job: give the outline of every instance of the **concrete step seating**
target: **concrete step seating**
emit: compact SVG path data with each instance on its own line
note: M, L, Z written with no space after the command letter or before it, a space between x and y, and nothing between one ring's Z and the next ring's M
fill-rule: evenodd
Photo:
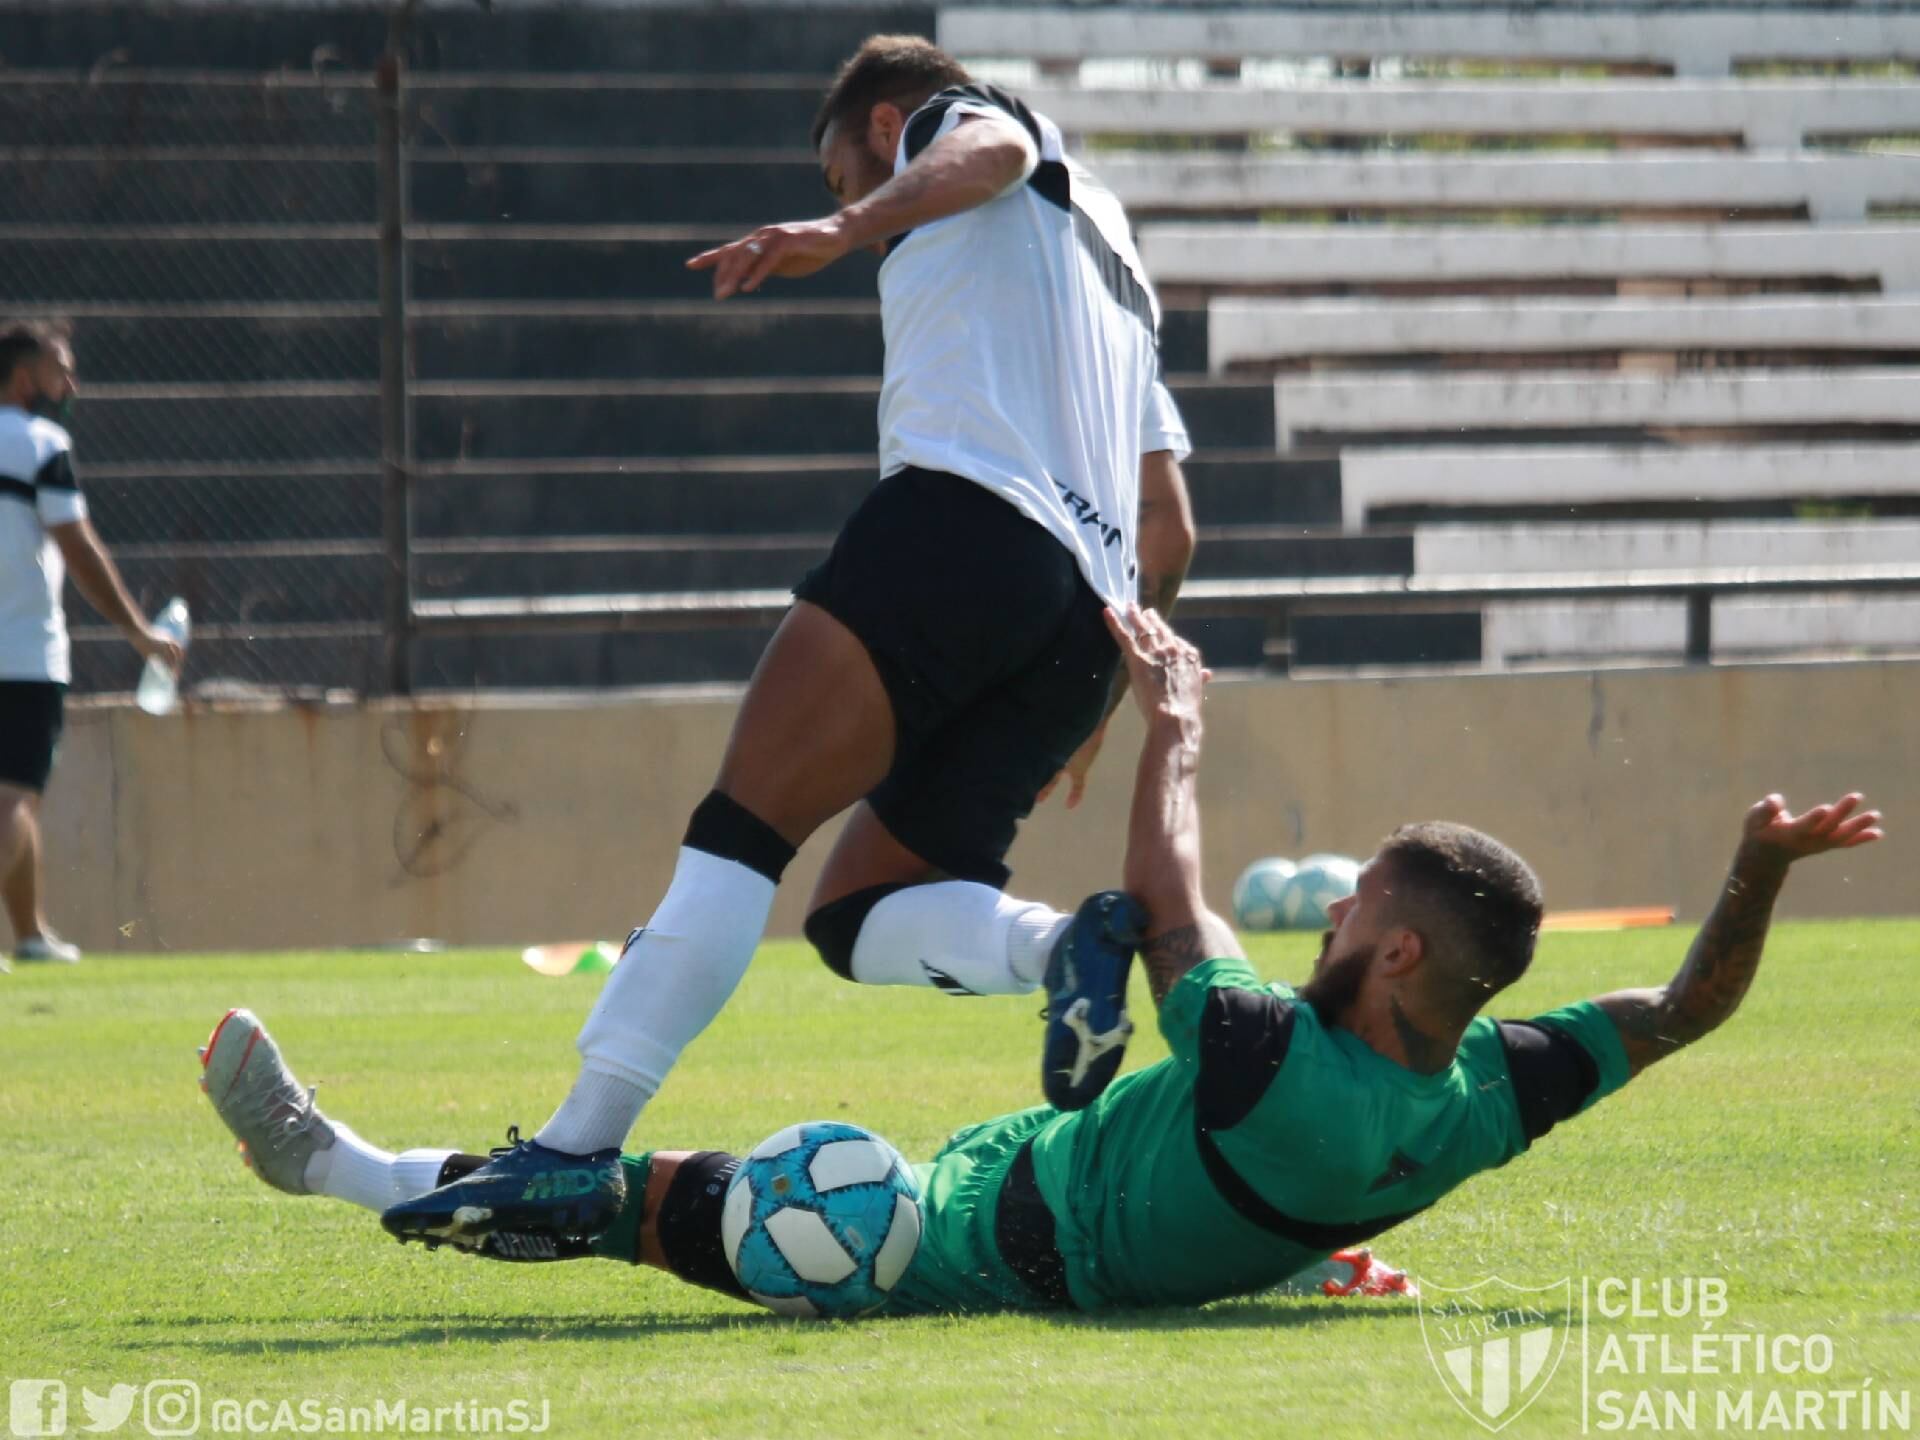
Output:
M1308 361L1320 357L1375 357L1584 352L1824 350L1920 352L1920 296L1837 295L1712 297L1679 299L1585 297L1576 299L1449 298L1440 300L1214 299L1208 307L1209 366L1217 372L1281 361Z
M1532 154L1393 154L1334 157L1178 155L1104 155L1096 162L1099 174L1131 209L1142 216L1186 212L1226 214L1265 211L1565 211L1583 214L1632 215L1644 212L1805 213L1816 221L1859 221L1875 212L1920 206L1920 154L1850 154L1807 151L1760 153L1737 157L1693 150L1638 150L1629 152L1543 152Z
M1818 23L1808 24L1812 9L1758 4L1697 11L1676 7L1599 10L1558 6L1447 8L1414 3L1393 8L1277 5L1239 10L1186 10L1170 7L945 7L939 12L937 34L942 45L965 57L1016 57L1066 72L1088 60L1190 59L1233 62L1274 57L1415 57L1425 60L1503 61L1535 64L1569 62L1664 66L1686 76L1725 76L1736 62L1920 59L1920 14L1907 11L1821 9Z
M1358 531L1382 511L1446 510L1464 514L1474 508L1657 504L1678 499L1703 504L1761 500L1853 502L1920 498L1920 443L1797 444L1580 446L1469 446L1400 449L1348 448L1339 457L1341 503L1345 527Z
M1075 137L1179 136L1246 137L1562 136L1598 134L1655 134L1699 141L1739 142L1752 149L1794 149L1806 143L1910 132L1920 125L1920 95L1911 84L1827 77L1699 80L1360 80L1317 78L1293 85L1212 82L1162 86L1070 85L1045 77L1019 87L1023 98Z
M1502 669L1542 660L1563 664L1576 661L1673 660L1685 653L1686 606L1680 601L1618 601L1609 603L1555 602L1500 602L1486 606L1482 614L1480 664ZM1715 655L1732 658L1846 654L1920 654L1920 600L1910 597L1840 595L1738 598L1720 601L1713 612Z
M1363 10L1330 7L1239 12L946 10L937 31L959 53L1017 61L1033 103L1093 142L1084 152L1144 217L1142 248L1170 303L1162 350L1202 449L1189 466L1206 541L1195 577L1410 574L1416 540L1363 524L1373 510L1447 511L1466 494L1499 506L1502 482L1428 465L1441 487L1394 463L1430 451L1373 445L1436 431L1578 437L1776 424L1898 430L1916 398L1895 365L1909 349L1920 247L1898 213L1920 203L1920 157L1833 148L1920 128L1915 86L1895 76L1738 74L1751 61L1825 65L1920 52L1920 18L1907 12ZM935 28L928 7L716 9L584 5L565 9L422 7L405 98L418 583L423 597L785 586L869 484L879 336L866 257L750 302L712 308L684 258L748 224L827 208L804 132L826 74L865 32ZM190 583L206 617L202 655L287 682L361 685L378 672L377 247L370 69L386 27L372 12L292 5L268 14L27 0L0 13L0 53L31 78L0 93L0 304L77 312L91 379L81 439L97 510L148 600ZM1507 503L1755 505L1862 493L1912 499L1880 445L1773 446L1816 456L1688 470L1623 449L1512 487ZM738 678L766 635L757 619L712 630L423 641L422 684L608 684ZM1694 376L1583 376L1584 400L1532 373L1504 405L1491 396L1505 376L1397 375L1391 395L1355 399L1360 373L1258 377L1228 371L1624 351L1740 351L1743 368ZM1323 617L1303 631L1322 658L1463 656L1480 617ZM1515 297L1452 311L1434 290L1591 291L1630 287L1604 306ZM1615 217L1606 224L1440 226L1422 217L1470 211ZM1154 218L1267 214L1391 215L1414 224L1257 225ZM1225 620L1208 633L1223 663L1259 663L1260 626ZM1801 290L1658 304L1638 284ZM111 643L81 636L82 684L114 672ZM1825 397L1803 352L1851 356ZM1455 58L1512 66L1511 77L1449 72ZM1618 149L1567 148L1570 135L1615 135ZM1770 350L1787 369L1751 369Z
M1614 570L1696 570L1765 566L1784 567L1910 563L1920 552L1920 521L1881 519L1861 521L1799 521L1788 523L1734 521L1592 524L1434 524L1415 527L1412 537L1415 574L1514 574Z
M1913 427L1920 416L1920 368L1853 367L1693 371L1670 374L1615 371L1576 373L1427 371L1285 376L1275 381L1276 439L1283 452L1299 445L1394 434L1425 438L1443 435L1525 430L1550 438L1557 432L1644 432L1680 429L1752 430L1756 428L1864 426ZM1535 462L1545 471L1555 464L1550 451Z
M1885 294L1920 290L1920 249L1913 226L1892 222L1824 225L1726 224L1509 226L1491 225L1276 225L1155 222L1140 227L1142 258L1162 286L1231 290L1385 290L1591 287L1618 282L1747 282L1838 281L1875 287Z
M1413 532L1416 574L1563 573L1582 570L1693 571L1730 568L1908 564L1920 550L1920 521L1879 519L1870 521L1714 522L1643 524L1422 525ZM1686 603L1676 600L1495 602L1483 610L1482 662L1505 667L1541 658L1570 659L1672 658L1684 652ZM1714 649L1718 655L1825 651L1920 651L1920 597L1894 595L1815 596L1729 598L1714 610Z

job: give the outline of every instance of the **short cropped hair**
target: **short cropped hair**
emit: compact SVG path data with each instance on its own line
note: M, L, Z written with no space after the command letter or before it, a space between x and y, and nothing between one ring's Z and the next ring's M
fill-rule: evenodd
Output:
M70 339L70 329L64 322L52 321L0 320L0 385L9 382L19 367L36 359L54 345Z
M931 41L912 35L876 35L869 37L842 66L825 95L812 126L811 145L817 151L829 127L853 118L865 123L875 105L884 102L914 109L929 96L951 86L970 83L971 77L964 67Z
M1535 873L1518 854L1495 838L1463 825L1434 821L1403 826L1387 838L1377 855L1386 872L1394 920L1423 934L1438 965L1429 976L1431 1000L1463 1019L1475 1013L1491 996L1523 977L1530 964L1543 914L1543 893Z

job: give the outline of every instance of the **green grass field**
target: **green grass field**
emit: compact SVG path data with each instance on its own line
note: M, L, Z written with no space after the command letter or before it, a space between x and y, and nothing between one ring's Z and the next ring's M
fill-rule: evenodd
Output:
M1445 1437L1483 1434L1436 1379L1413 1302L1243 1299L1192 1312L803 1324L749 1310L650 1272L604 1262L516 1268L394 1245L368 1214L332 1201L279 1196L245 1172L196 1083L195 1048L230 1004L261 1012L330 1113L379 1144L484 1147L543 1120L573 1075L572 1040L597 982L539 979L502 951L426 956L352 954L89 959L80 969L22 968L0 982L0 1377L65 1380L79 1431L80 1388L183 1378L216 1397L340 1405L548 1402L552 1435L964 1434ZM1722 1319L1593 1320L1585 1336L1596 1354L1611 1332L1829 1335L1833 1368L1818 1380L1594 1376L1592 1390L1739 1386L1920 1391L1920 924L1783 925L1745 1010L1724 1030L1377 1245L1432 1286L1464 1285L1495 1273L1524 1286L1585 1277L1724 1277L1731 1307ZM667 1147L744 1148L796 1118L853 1118L922 1159L957 1125L1027 1105L1037 1092L1035 1005L861 990L834 980L797 944L769 945L723 1020L689 1053L635 1138ZM1513 1016L1670 974L1687 937L1674 931L1548 938L1531 977L1497 1008ZM1506 1435L1569 1436L1582 1425L1581 1336L1576 1332L1552 1381ZM1311 941L1259 941L1254 960L1273 976L1298 977ZM1134 1065L1162 1053L1150 1031L1136 1041Z

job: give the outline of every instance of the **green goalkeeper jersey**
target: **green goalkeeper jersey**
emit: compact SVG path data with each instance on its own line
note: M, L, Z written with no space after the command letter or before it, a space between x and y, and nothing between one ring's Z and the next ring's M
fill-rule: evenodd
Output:
M1446 1072L1419 1075L1378 1054L1349 1031L1329 1027L1285 985L1264 985L1243 959L1213 959L1191 971L1172 988L1159 1014L1172 1057L1121 1078L1084 1112L1008 1117L1033 1136L1035 1178L1051 1213L1072 1299L1079 1306L1195 1303L1270 1287L1339 1248L1358 1243L1420 1212L1477 1172L1505 1164L1553 1126L1623 1086L1630 1070L1616 1027L1592 1002L1575 1004L1522 1023L1475 1019Z

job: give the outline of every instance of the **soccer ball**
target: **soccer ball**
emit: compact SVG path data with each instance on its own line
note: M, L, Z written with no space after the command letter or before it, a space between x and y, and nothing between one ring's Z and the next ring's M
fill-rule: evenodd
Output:
M764 1141L747 1156L729 1184L720 1225L726 1256L737 1278L755 1300L781 1314L800 1317L852 1318L879 1309L917 1251L922 1229L921 1191L912 1170L892 1146L866 1129L840 1122L820 1121L793 1125Z
M1255 861L1243 871L1233 887L1232 904L1236 925L1245 931L1269 931L1281 928L1280 908L1284 887L1297 871L1294 862L1281 857L1267 857Z
M1316 855L1304 860L1281 890L1278 903L1279 923L1282 928L1297 930L1324 930L1330 925L1329 906L1352 895L1357 887L1358 863L1350 858L1331 855Z

